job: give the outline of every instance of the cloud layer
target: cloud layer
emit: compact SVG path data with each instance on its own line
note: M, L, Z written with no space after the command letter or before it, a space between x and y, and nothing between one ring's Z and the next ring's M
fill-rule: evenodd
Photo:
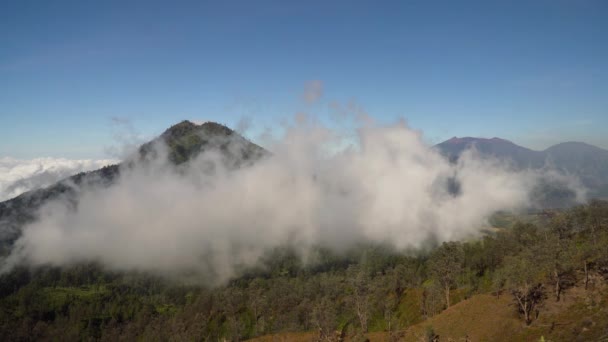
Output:
M24 192L42 187L48 186L60 180L80 172L88 171L100 168L104 166L117 163L117 160L93 160L89 159L79 160L75 160L60 158L40 158L24 160L7 157L2 157L0 160L0 202L17 196Z
M510 170L498 162L480 158L472 151L465 153L457 164L451 164L423 141L419 134L402 123L386 126L368 125L359 129L357 145L335 152L335 146L341 146L341 137L331 130L307 121L286 129L285 134L271 149L273 154L250 166L228 171L215 152L205 153L178 169L160 159L149 165L124 169L118 182L107 189L92 191L83 190L77 210L58 201L43 208L39 221L26 227L13 252L5 262L5 269L16 263L66 265L76 262L96 261L113 270L140 270L162 274L193 273L210 283L220 283L236 275L239 267L255 265L266 250L280 246L294 246L304 257L312 246L323 246L341 250L361 241L388 243L398 248L420 248L431 242L462 239L476 235L488 217L497 210L519 208L528 204L529 191L542 175Z

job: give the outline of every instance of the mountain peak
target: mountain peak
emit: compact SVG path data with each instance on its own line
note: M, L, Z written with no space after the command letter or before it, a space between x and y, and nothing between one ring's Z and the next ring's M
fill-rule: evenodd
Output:
M261 156L267 153L264 149L250 142L233 130L222 124L215 122L209 121L199 124L194 123L188 120L184 120L170 127L157 138L150 142L143 145L140 149L140 153L144 156L154 152L154 143L161 141L169 148L169 159L176 164L180 164L189 160L201 153L204 150L214 149L220 151L226 156L234 161L238 161Z
M196 128L196 124L192 123L192 122L187 120L183 120L183 121L173 125L164 131L161 137L166 137L179 136L185 134L192 131Z
M466 150L473 148L483 155L491 156L502 159L513 160L518 165L522 167L535 166L540 163L537 159L536 152L521 146L515 144L511 141L496 137L490 138L464 137L454 137L435 146L441 153L452 161L457 160L462 153Z
M511 141L497 137L494 137L489 140L503 142L512 143Z
M196 132L201 134L220 135L231 135L235 132L224 125L215 122L209 121L205 122L201 124L196 124L188 120L185 120L173 125L163 132L161 136L165 141L173 139L178 139Z
M504 143L513 144L511 141L504 139L496 137L491 138L469 137L458 137L454 136L448 140L441 143L439 144L467 144L480 142L485 143Z

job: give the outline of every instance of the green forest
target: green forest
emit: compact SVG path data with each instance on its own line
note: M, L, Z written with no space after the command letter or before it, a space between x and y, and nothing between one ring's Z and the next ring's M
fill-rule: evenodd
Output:
M606 277L608 273L608 202L597 200L566 210L545 211L508 220L503 217L496 219L503 226L484 233L482 237L466 241L452 241L430 246L425 251L397 251L387 245L361 244L340 254L318 246L305 260L288 247L269 251L256 268L243 270L240 276L221 286L206 286L187 278L171 278L137 272L111 272L96 264L78 264L62 268L48 266L36 268L18 267L0 277L0 341L54 340L153 341L185 340L192 341L236 341L285 333L304 333L304 340L328 341L381 339L386 340L458 341L446 337L432 325L433 319L457 305L478 298L501 302L523 328L539 326L556 340L573 340L577 336L586 336L584 340L600 340L608 337ZM574 291L597 293L599 300L585 303L577 322L555 322L549 327L536 323L551 314L552 303L563 301ZM407 335L411 327L420 327L418 335ZM472 332L464 336L460 340L475 340ZM491 327L499 334L501 326Z

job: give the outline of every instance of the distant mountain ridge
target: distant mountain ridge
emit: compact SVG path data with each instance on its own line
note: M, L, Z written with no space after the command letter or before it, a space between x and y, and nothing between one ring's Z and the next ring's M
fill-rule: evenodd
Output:
M523 147L505 139L495 138L488 139L484 138L466 137L462 138L454 137L434 146L444 155L454 162L465 151L472 148L476 149L480 154L493 157L510 162L518 168L523 169L529 168L538 169L545 167L550 167L563 173L577 176L585 186L589 188L590 195L594 197L608 197L608 151L595 146L580 142L566 142L554 145L542 151L538 151Z

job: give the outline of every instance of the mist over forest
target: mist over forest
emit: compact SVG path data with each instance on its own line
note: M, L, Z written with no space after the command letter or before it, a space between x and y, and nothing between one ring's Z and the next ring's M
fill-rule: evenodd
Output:
M12 229L5 239L0 282L5 322L2 333L7 339L31 337L31 326L38 327L38 338L63 335L73 339L151 338L166 330L163 339L242 339L276 333L318 331L308 338L328 339L359 338L372 331L385 331L387 339L419 339L438 335L432 327L416 332L416 327L455 304L492 293L498 299L512 296L516 305L508 324L517 324L519 314L525 327L537 322L540 308L583 285L585 290L603 286L608 206L602 201L587 202L587 189L577 177L555 167L525 168L471 145L455 158L424 142L422 136L402 122L391 125L365 124L359 128L356 142L345 147L339 134L315 121L300 117L266 150L226 126L210 122L197 124L184 120L132 152L119 164L68 178L53 186L29 192L1 204L3 225Z
M80 262L98 262L112 270L132 270L165 273L197 273L203 282L222 284L234 277L236 268L253 267L266 252L279 247L293 247L305 261L312 248L322 247L341 252L359 243L387 244L401 251L417 252L448 241L479 237L491 215L498 211L522 210L532 207L531 195L540 182L554 179L574 193L579 201L584 200L585 188L575 179L551 170L520 170L510 167L507 161L483 157L474 149L467 150L454 163L423 142L421 136L402 123L385 126L367 125L359 128L356 143L338 151L331 151L332 146L340 146L342 138L335 132L315 122L300 118L299 122L286 129L283 137L274 142L270 153L224 126L213 123L198 125L185 121L171 127L157 139L145 144L122 164L118 175L107 188L87 183L75 187L76 196L56 198L42 205L34 221L23 227L23 233L15 242L15 247L6 259L3 269L8 270L16 264L64 266Z

